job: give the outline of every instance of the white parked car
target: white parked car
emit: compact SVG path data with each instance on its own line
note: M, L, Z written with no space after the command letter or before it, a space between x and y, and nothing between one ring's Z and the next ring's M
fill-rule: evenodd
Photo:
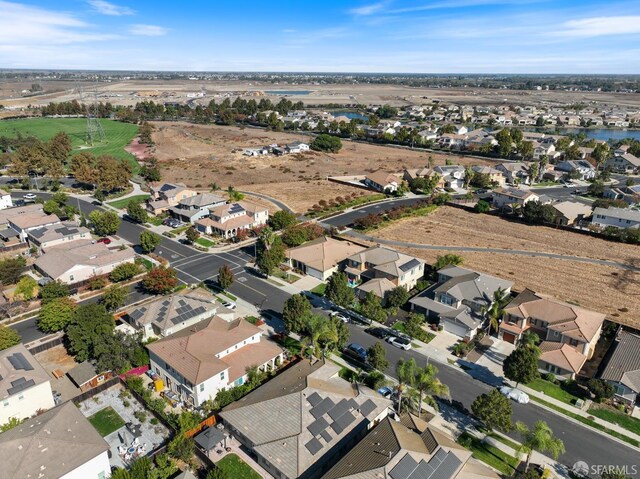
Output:
M329 314L330 317L334 317L339 319L340 320L345 323L349 323L349 318L340 312L336 311L334 311Z
M404 350L410 350L411 348L411 342L409 339L400 337L390 336L387 338L387 342L392 345Z
M500 392L508 398L513 400L520 404L525 404L529 403L530 398L525 392L520 390L516 388L512 388L507 386L500 387Z
M34 200L38 197L34 194L32 193L28 193L24 195L23 198L27 200Z
M227 301L223 301L222 304L225 308L232 310L236 309L237 306L236 303Z

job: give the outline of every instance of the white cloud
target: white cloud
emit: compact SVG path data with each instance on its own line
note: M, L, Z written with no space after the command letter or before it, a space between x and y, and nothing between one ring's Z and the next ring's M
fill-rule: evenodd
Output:
M89 5L91 5L95 11L103 15L116 16L132 15L135 13L133 9L125 6L120 6L112 3L105 0L88 0Z
M559 31L558 34L562 36L591 37L613 35L640 34L640 16L629 15L629 16L594 17L564 22L563 27L567 29Z
M357 16L367 16L379 12L383 10L387 4L387 2L380 2L372 4L366 5L349 10L349 14L350 13Z
M129 33L134 35L145 36L161 36L165 35L170 31L167 28L155 25L141 24L132 24L129 29Z

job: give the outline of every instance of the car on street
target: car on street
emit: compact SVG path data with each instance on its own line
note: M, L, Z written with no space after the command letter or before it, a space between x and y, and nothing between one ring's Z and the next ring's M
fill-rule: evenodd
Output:
M570 182L565 182L563 186L563 187L568 188L575 187L576 185Z
M376 391L385 398L388 399L392 399L394 395L395 392L393 388L388 386L383 386Z
M34 200L38 197L34 194L32 193L28 193L22 196L26 200Z
M389 336L386 340L388 343L394 346L404 350L410 350L411 348L411 342L409 339L400 337Z
M330 317L334 317L345 323L349 323L351 321L350 320L347 316L342 313L338 311L332 311L329 315Z
M410 339L410 337L404 333L396 329L392 328L387 328L387 334L389 337L393 337L406 339Z
M97 240L97 243L104 243L105 245L109 245L112 241L110 238L106 237L102 237Z
M372 335L377 338L381 339L385 339L389 336L389 332L388 328L378 327L373 327L371 328L366 328L365 332Z
M229 301L223 301L222 304L225 308L232 310L236 309L237 306L236 303Z
M101 201L95 200L90 203L93 205L97 206L101 206L104 204Z
M366 349L362 346L356 343L349 343L344 350L345 354L352 357L361 362L366 363L367 359L367 353Z
M505 396L510 399L511 399L520 404L525 404L529 403L530 398L525 392L520 390L516 388L512 388L508 386L504 386L500 388L500 392Z

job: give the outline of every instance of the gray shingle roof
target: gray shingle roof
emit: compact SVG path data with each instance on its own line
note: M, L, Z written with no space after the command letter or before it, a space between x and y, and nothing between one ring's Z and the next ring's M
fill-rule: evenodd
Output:
M632 390L640 393L640 336L626 331L621 331L617 339L614 349L607 362L600 376L602 379L619 382L623 384Z

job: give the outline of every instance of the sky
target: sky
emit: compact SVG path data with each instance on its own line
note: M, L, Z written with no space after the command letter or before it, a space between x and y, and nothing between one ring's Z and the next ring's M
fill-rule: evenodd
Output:
M640 0L359 0L294 1L290 0L138 0L50 0L0 1L0 68L195 71L381 72L412 73L499 73L640 74Z

